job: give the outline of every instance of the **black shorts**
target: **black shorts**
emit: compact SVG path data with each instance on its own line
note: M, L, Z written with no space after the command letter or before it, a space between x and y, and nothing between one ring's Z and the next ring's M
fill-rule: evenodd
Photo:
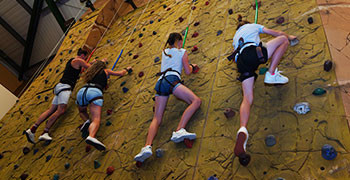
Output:
M253 77L256 79L258 75L255 72L258 68L260 64L264 64L266 63L268 59L268 55L266 47L262 46L262 52L265 58L265 62L260 62L257 55L256 50L256 46L249 46L245 48L244 48L241 54L239 54L237 61L237 67L238 71L240 74L238 78L238 80L242 82L246 79Z

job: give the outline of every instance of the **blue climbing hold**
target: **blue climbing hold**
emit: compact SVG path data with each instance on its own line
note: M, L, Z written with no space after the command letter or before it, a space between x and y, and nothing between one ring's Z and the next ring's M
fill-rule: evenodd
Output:
M36 97L39 99L42 97L39 95Z
M112 123L110 121L106 121L106 126L110 126Z
M164 10L166 7L167 9L167 5L163 5Z
M77 31L80 33L81 33L81 30Z
M156 35L158 33L155 31L153 31L153 35Z
M79 17L79 21L82 21L84 19L80 18Z
M276 144L276 140L275 136L271 135L269 135L265 138L265 142L266 146L271 147L275 145Z
M129 89L125 87L122 88L122 89L124 93L128 92Z
M48 96L45 96L45 101L46 101L50 98Z
M72 38L72 35L70 35L69 38Z
M74 41L72 39L71 43L74 44Z
M53 176L53 180L59 180L59 176L60 175L56 174Z
M108 43L110 43L112 41L108 39L107 42Z
M61 146L61 150L60 148L61 152L63 152L65 148L64 146Z
M136 28L135 27L133 31L136 32Z
M69 54L73 51L71 50L69 50L68 53Z
M72 152L73 148L72 146L67 152L67 154L70 154Z
M140 38L144 36L143 35L141 32L139 35Z
M69 163L65 163L64 167L66 168L64 169L68 169L70 166L70 164Z
M33 155L34 155L40 150L38 149L34 149L33 151Z
M223 31L221 30L220 29L217 33L217 36L221 35Z
M44 80L44 83L47 84L48 82L48 80Z
M14 169L16 169L20 166L17 164L15 166L14 164Z
M53 71L52 70L52 68L49 68L49 72Z
M29 119L29 117L26 117L26 121L30 120Z
M152 20L150 20L150 24L153 24L155 22Z
M160 61L160 57L156 57L154 60L155 64L156 63Z
M214 176L211 176L207 179L210 180L217 180L219 179L215 176L217 175L212 175Z
M143 28L143 31L147 30L145 29L147 28Z
M94 168L96 169L100 167L101 165L101 164L98 160L94 160Z
M156 157L160 158L163 157L164 153L164 150L159 148L156 150Z
M60 62L63 62L63 59L60 59Z
M46 162L48 162L52 157L52 155L48 155L46 158Z
M126 81L123 81L120 85L120 86L124 86L126 83Z
M162 19L158 19L158 22L162 21L160 20Z
M59 69L57 69L56 72L57 74L59 71Z
M60 51L60 55L63 55L62 51L61 53Z
M326 144L322 147L322 151L321 153L323 158L327 160L334 160L332 159L336 158L337 154L337 152L334 148L334 147L328 144Z

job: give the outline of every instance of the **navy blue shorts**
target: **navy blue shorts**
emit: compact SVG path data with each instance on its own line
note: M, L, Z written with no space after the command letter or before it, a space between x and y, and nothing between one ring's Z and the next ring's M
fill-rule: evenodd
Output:
M174 75L168 75L163 78L163 80L160 79L158 80L154 89L157 91L156 96L168 96L181 84L180 79L178 76ZM175 85L172 85L177 82L179 82Z

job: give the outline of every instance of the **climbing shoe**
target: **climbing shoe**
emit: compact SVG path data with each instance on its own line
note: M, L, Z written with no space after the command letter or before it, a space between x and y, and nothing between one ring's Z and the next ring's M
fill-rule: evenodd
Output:
M88 120L84 122L80 129L81 132L83 133L87 131L88 131L89 127L91 123L90 120Z
M289 79L286 77L280 74L281 72L280 70L279 72L277 68L276 67L274 75L271 75L268 70L265 75L265 80L263 81L267 84L284 84L288 83Z
M181 128L181 129L175 132L174 131L171 138L171 142L172 140L173 142L178 143L184 141L185 138L186 140L186 138L190 140L192 140L196 138L196 134L195 133L191 133L187 132L184 128Z
M136 161L142 162L151 156L152 156L152 146L148 145L142 148L140 153L135 156L134 159Z
M105 145L99 141L97 139L90 136L88 136L85 141L86 143L93 146L97 149L101 151L106 149Z
M31 144L35 144L35 135L36 134L32 133L31 129L29 129L25 131L25 134L27 138L28 142L33 143Z
M39 141L52 141L52 138L50 137L48 133L45 133L40 136L39 137Z

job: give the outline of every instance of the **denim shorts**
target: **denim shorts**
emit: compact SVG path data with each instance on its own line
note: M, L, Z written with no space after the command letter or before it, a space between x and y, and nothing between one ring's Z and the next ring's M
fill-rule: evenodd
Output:
M163 80L161 79L158 80L154 89L157 91L156 96L168 96L181 84L180 79L178 76L174 75L168 75L163 78ZM173 83L176 82L176 81L180 82L178 83L174 86L171 84L169 83Z
M101 90L97 88L93 87L89 87L86 92L84 97L84 92L86 89L86 87L84 87L80 89L77 94L76 103L77 104L82 107L89 105L89 101L97 97L99 97L103 96L103 94ZM103 99L98 99L91 102L94 103L94 104L102 107L103 105Z

